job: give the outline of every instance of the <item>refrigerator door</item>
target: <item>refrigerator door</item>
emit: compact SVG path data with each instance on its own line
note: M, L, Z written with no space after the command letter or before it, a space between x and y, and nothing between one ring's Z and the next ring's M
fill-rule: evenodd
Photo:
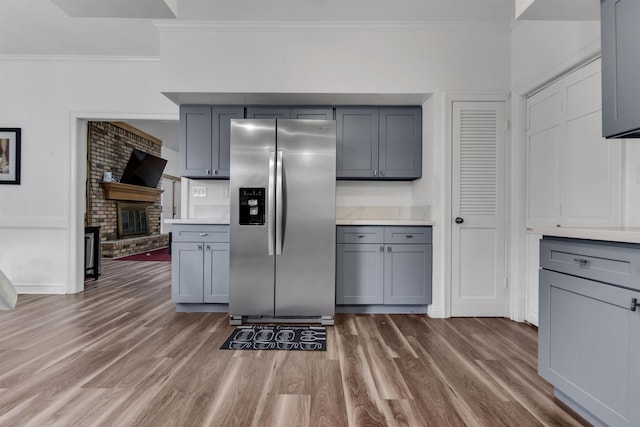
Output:
M283 209L276 214L276 271L275 316L333 316L335 312L335 213L336 127L334 121L314 120L277 120L277 149L276 204Z
M275 148L276 134L276 120L239 120L231 119L230 187L230 247L229 312L230 316L274 316L274 240L275 174L276 152Z

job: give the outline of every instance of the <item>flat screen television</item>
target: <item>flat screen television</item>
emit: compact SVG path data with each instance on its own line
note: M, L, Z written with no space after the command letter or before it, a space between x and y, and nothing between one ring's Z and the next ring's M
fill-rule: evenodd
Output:
M120 181L122 183L143 186L151 188L156 188L166 165L167 160L161 158L134 148L129 160L126 166Z

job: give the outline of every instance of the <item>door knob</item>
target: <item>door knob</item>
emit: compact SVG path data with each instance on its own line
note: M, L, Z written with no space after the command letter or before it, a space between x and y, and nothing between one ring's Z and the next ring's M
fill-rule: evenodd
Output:
M464 219L460 217L456 217L455 219L455 223L458 224L462 224L464 221Z

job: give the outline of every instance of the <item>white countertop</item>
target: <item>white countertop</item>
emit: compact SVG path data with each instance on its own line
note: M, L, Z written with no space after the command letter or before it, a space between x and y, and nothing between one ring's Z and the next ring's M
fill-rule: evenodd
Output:
M630 243L640 243L640 227L549 227L536 226L527 228L528 233L548 236L561 237L584 239Z
M405 220L401 219L336 219L336 225L374 225L382 226L387 225L410 226L430 226L435 225L435 222L430 220L413 220L409 219ZM229 218L191 218L189 219L166 219L164 222L168 224L229 224Z
M430 220L402 219L342 219L336 218L336 225L375 225L382 226L387 225L410 226L431 226L435 225L435 222Z
M164 222L166 224L216 224L227 225L230 223L228 218L187 218L183 219L165 219Z

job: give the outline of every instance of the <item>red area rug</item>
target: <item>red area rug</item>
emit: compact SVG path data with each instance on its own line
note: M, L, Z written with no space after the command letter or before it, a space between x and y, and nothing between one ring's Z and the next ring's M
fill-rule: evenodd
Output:
M151 251L144 253L117 258L116 260L121 261L171 261L171 256L168 248L164 248L157 250Z

